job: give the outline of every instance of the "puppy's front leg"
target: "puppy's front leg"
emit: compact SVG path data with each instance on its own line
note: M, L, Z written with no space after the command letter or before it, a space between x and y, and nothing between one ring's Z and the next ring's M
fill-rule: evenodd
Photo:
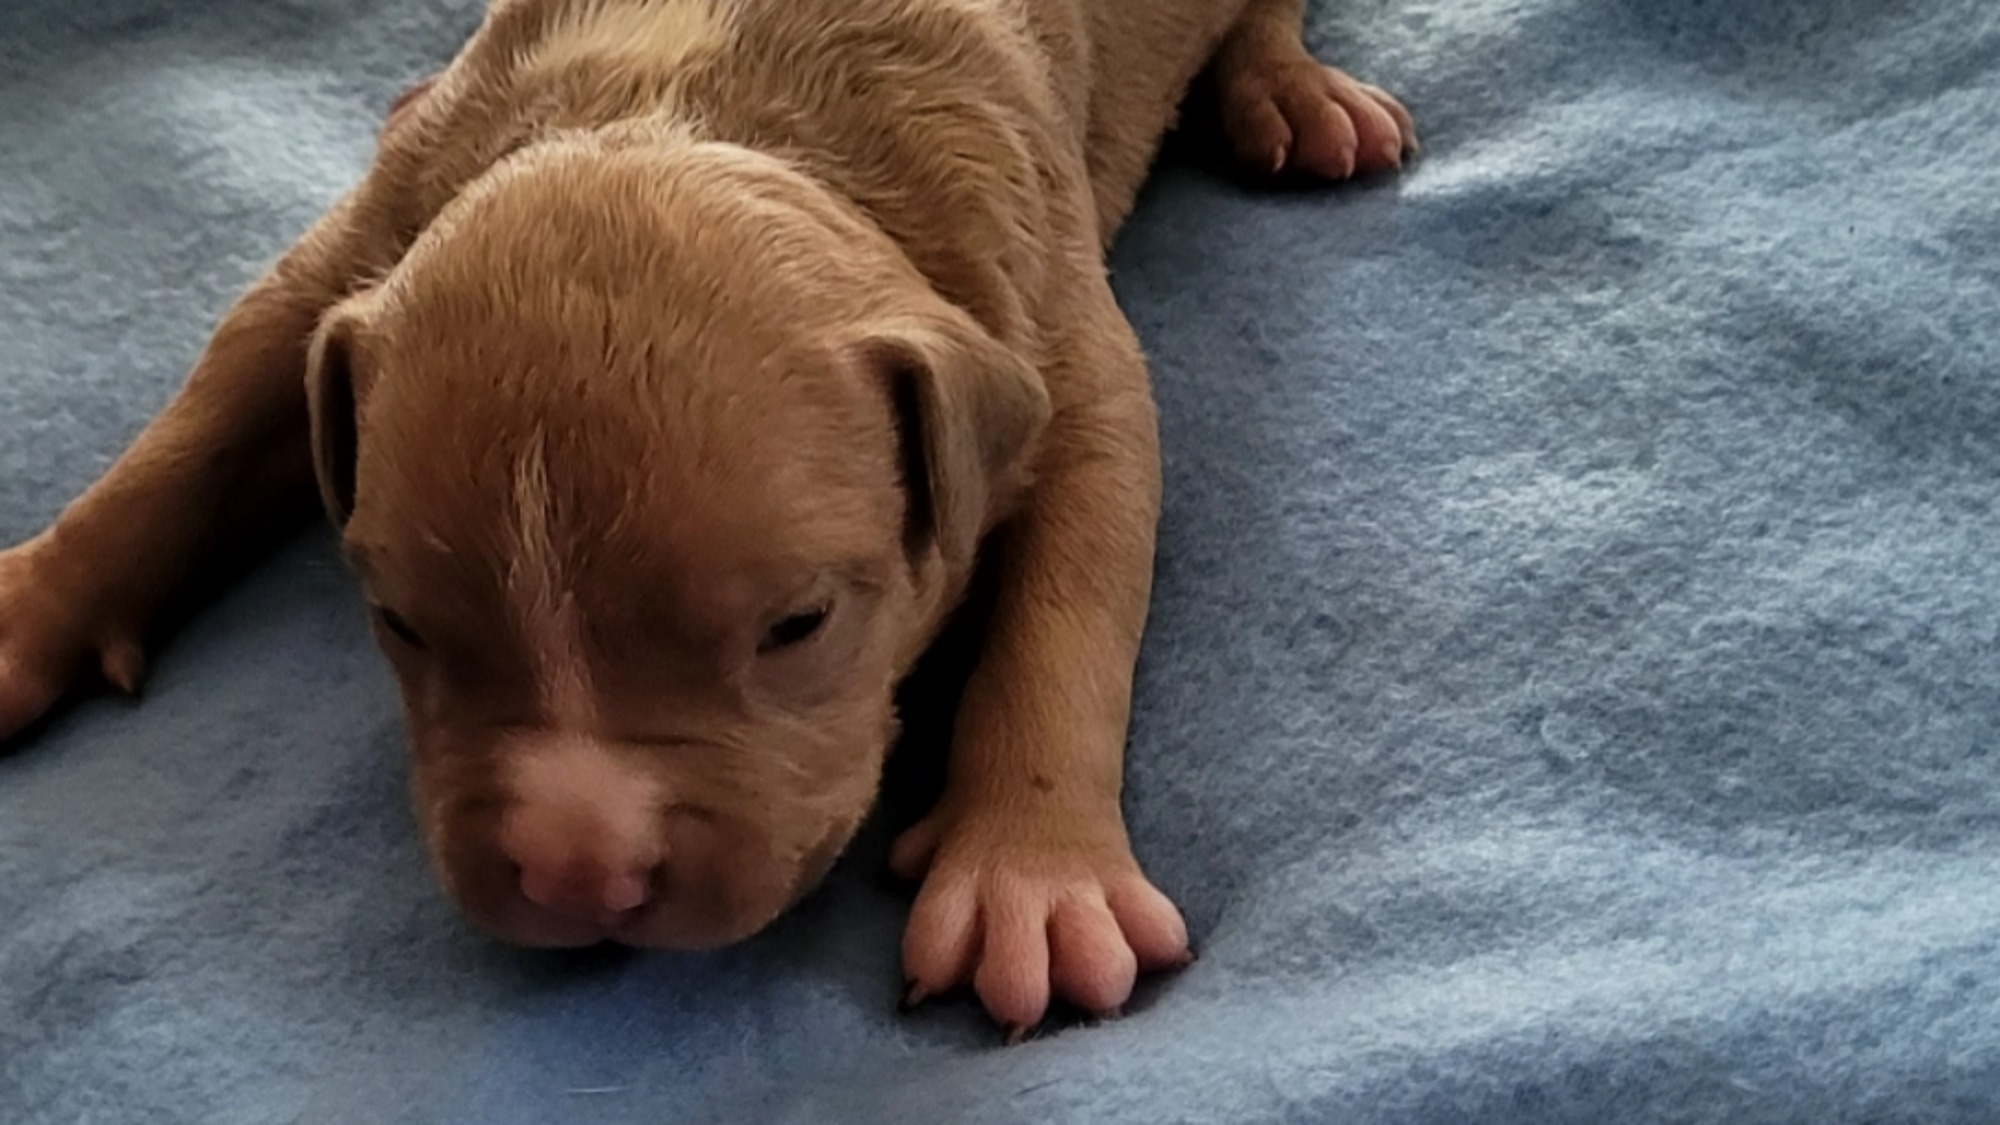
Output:
M1042 1019L1053 994L1089 1012L1110 1013L1127 1001L1138 971L1177 967L1189 959L1186 930L1177 909L1149 883L1133 857L1119 806L1133 670L1150 594L1160 488L1156 421L1140 350L1107 287L1092 297L1093 314L1071 340L1049 382L1084 391L1083 404L1059 409L1050 423L1031 498L998 542L1001 587L985 649L966 690L955 728L946 792L937 809L898 841L891 861L900 874L925 878L906 931L903 954L912 1003L969 982L1013 1041Z
M381 219L363 187L336 206L229 309L181 390L106 473L37 537L0 555L0 742L38 719L78 678L96 671L118 688L133 693L143 676L145 640L165 610L292 524L289 516L310 511L313 489L304 378L308 342L320 316L385 250Z

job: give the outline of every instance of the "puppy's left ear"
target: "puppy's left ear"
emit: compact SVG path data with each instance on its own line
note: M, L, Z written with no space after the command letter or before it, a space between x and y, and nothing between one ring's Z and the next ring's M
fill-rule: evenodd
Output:
M913 555L934 545L949 562L970 562L981 536L1026 481L1032 457L1052 412L1045 384L1033 364L993 338L962 311L939 300L931 307L875 324L866 331L858 348L863 361L885 381L897 414L908 511L906 541Z
M306 381L314 467L326 512L337 528L345 527L354 510L361 411L373 382L374 367L368 354L366 296L351 298L330 310L322 320L309 348Z

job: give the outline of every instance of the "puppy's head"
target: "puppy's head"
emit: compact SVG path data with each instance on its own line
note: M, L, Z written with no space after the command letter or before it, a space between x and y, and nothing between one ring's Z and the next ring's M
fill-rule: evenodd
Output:
M496 169L443 213L391 276L330 312L313 344L308 386L321 491L365 586L379 641L398 673L413 745L415 806L444 886L472 918L517 943L700 947L736 940L761 928L822 876L868 811L896 725L891 693L958 595L978 538L1015 491L1049 407L1035 370L930 291L889 240L850 209L778 162L723 145L607 147L576 142L531 151Z

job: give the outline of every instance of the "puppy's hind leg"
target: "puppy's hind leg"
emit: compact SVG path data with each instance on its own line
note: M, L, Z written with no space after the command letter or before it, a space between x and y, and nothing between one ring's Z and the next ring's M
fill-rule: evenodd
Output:
M1301 42L1304 0L1251 0L1214 58L1213 73L1223 127L1238 159L1255 172L1274 175L1288 171L1328 181L1399 168L1405 153L1416 151L1417 141L1411 116L1391 95L1314 59Z

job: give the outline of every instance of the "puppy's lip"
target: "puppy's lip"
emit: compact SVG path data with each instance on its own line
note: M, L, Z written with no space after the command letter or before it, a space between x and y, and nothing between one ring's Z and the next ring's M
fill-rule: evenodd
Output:
M599 923L603 930L604 939L630 946L641 944L637 936L644 928L652 912L646 904L629 910L606 916Z
M654 912L652 903L647 903L622 911L603 913L594 918L565 915L531 904L525 904L536 911L536 929L561 937L562 944L578 946L609 942L631 945L636 943L629 939L644 928Z
M496 913L467 911L468 918L478 927L504 943L522 948L551 950L584 948L609 942L636 945L623 936L642 927L642 916L649 912L650 903L625 912L591 919L562 914L529 902L523 898L516 898Z

